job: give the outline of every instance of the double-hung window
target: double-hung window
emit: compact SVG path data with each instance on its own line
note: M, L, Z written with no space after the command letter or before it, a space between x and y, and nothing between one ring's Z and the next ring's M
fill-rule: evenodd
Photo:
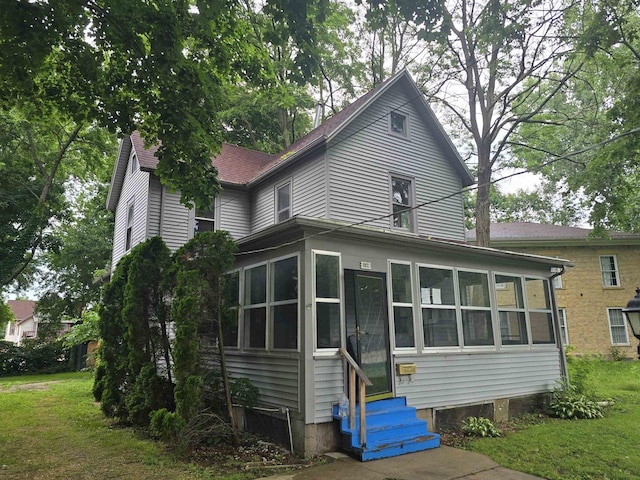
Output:
M532 341L533 344L551 344L555 342L555 338L553 326L551 305L550 303L549 282L545 279L525 278L525 288L527 300L527 308L529 317Z
M629 339L625 321L622 309L616 308L608 308L607 311L612 345L629 345Z
M566 308L558 308L559 320L560 332L563 345L569 345L568 329L567 325L566 312Z
M521 345L528 344L528 339L526 321L526 316L521 278L513 276L496 274L495 277L497 310L500 324L500 333L502 345ZM503 287L498 289L498 284Z
M316 349L338 349L341 344L341 318L340 275L340 257L338 253L320 252L314 252L315 282L315 291Z
M412 179L393 176L391 178L391 194L392 214L391 221L392 227L404 229L411 231L415 231L414 224L414 188Z
M271 300L270 304L271 312L272 335L271 344L275 349L297 349L298 313L298 269L297 256L295 256L276 261L271 264Z
M208 209L195 209L194 226L194 236L200 232L209 231L215 231L215 207L213 204L212 207Z
M127 214L127 223L125 237L125 251L129 251L131 248L133 239L132 234L134 222L134 203L132 202L128 205Z
M392 262L390 265L392 289L392 304L393 318L395 333L395 348L414 348L415 344L413 311L412 284L411 263L400 263Z
M286 220L291 217L291 180L277 186L275 191L276 211L276 223L281 222Z
M235 271L225 275L225 303L227 307L225 311L226 315L223 324L223 345L227 347L238 347L238 322L240 275L239 271Z
M494 340L488 279L488 274L484 272L463 271L461 270L458 275L464 344L466 346L487 346L494 345Z
M604 287L616 287L620 286L619 276L618 271L617 264L617 260L615 255L604 255L599 257L600 258L600 262L602 278L602 282Z
M266 348L267 298L267 265L263 264L245 270L244 287L244 304L243 308L244 320L244 348Z
M424 340L424 347L450 347L459 345L459 341L454 283L454 273L452 269L448 269L419 266L420 301L421 305Z

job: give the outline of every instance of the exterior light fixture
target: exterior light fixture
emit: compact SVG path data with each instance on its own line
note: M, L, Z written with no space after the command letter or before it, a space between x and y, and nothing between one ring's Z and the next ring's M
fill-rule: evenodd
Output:
M631 327L633 335L640 341L640 288L636 288L636 296L628 302L626 307L621 310L625 315ZM638 358L640 358L640 344L638 347Z

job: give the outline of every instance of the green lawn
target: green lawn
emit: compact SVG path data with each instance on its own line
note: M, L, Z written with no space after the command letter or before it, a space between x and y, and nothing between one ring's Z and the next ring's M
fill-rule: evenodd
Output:
M636 361L630 362L613 362L595 361L593 370L589 378L589 383L599 398L614 398L615 404L606 410L604 418L595 420L562 420L550 419L498 438L474 440L469 445L470 449L487 455L502 466L553 480L593 480L597 479L618 480L640 479L640 363Z
M0 379L0 479L109 479L113 478L150 479L200 479L215 478L215 470L179 462L165 452L161 444L142 439L131 429L115 428L104 417L91 395L92 376L89 372L40 376L29 376Z

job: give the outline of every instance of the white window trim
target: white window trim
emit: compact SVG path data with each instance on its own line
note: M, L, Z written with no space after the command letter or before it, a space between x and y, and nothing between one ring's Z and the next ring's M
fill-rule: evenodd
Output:
M610 336L612 346L630 346L629 333L628 334L627 324L624 317L624 314L621 312L621 316L623 321L623 325L615 325L616 327L620 327L624 328L626 343L620 343L614 342L613 333L612 328L614 325L611 324L611 311L613 310L618 311L622 311L622 307L607 307L607 317Z
M214 232L220 229L219 223L220 213L220 208L219 197L214 197L212 204L212 209L214 213L214 217L213 219L202 217L197 217L197 209L194 207L189 210L188 233L188 238L191 239L195 236L195 221L199 219L206 221L213 221L213 230Z
M124 239L125 243L124 248L124 252L127 253L134 247L134 237L135 215L135 196L127 202L127 207L125 213L125 224ZM131 225L129 225L129 212L133 209L131 217ZM131 233L130 235L129 242L127 242L127 237L129 229L131 229ZM129 243L129 245L126 244Z
M603 288L611 288L613 289L622 287L621 282L619 267L617 260L617 255L613 254L609 254L605 255L599 255L599 264L601 275L601 279ZM604 275L605 271L603 271L602 266L602 257L612 257L614 261L615 274L617 285L605 285L604 279ZM611 271L606 271L609 272Z
M413 262L393 259L388 259L387 266L389 288L387 288L388 301L389 335L393 353L417 353L418 344L416 332L416 312L415 277ZM395 323L394 306L401 307L408 307L412 308L413 339L414 347L398 347L395 343ZM393 287L392 264L408 265L409 269L410 281L411 303L393 301Z
M541 277L529 275L524 275L523 280L524 298L526 310L526 317L529 341L531 348L539 349L550 348L556 348L558 343L561 339L556 338L557 334L555 324L558 320L552 308L552 294L551 289L552 287L551 282L548 277ZM552 323L552 332L554 336L554 342L550 343L534 343L533 340L530 315L531 312L538 313L548 313L551 315ZM539 309L529 308L529 304L526 285L526 280L537 280L546 281L550 304L549 309Z
M558 324L560 328L561 340L564 347L570 345L569 335L568 328L566 312L566 307L558 307ZM564 324L564 332L562 328Z
M136 172L138 165L138 158L136 153L132 151L132 153L129 160L130 166L130 174L134 174Z
M497 324L497 330L500 334L499 345L499 349L522 349L523 347L528 348L532 345L531 330L529 319L526 306L525 276L506 272L495 271L491 273L491 280L493 283L495 290L495 298L491 300L494 306L495 304L495 320ZM517 344L502 344L502 333L500 319L500 311L511 312L521 312L525 314L525 326L527 338L527 343ZM498 306L497 292L507 290L506 282L503 288L497 288L500 283L496 282L496 276L506 276L520 279L520 284L523 303L523 308L505 307Z
M459 290L456 269L452 267L434 264L416 263L415 273L416 277L416 287L418 290L418 296L417 300L420 312L419 330L420 334L418 339L420 342L420 348L423 353L435 354L442 352L446 353L467 351L478 347L463 347L462 321ZM454 346L443 346L433 347L425 346L424 341L424 329L422 321L422 309L424 308L451 310L455 312L457 332L457 337L458 345ZM422 304L420 286L420 267L451 271L454 291L454 305Z
M274 186L274 222L277 224L285 221L289 219L293 216L293 199L292 178L290 177L285 180L278 183ZM278 193L280 189L288 186L289 193L289 206L283 209L279 209L278 200ZM287 210L289 211L289 216L283 220L279 220L280 213Z
M240 344L242 350L264 352L268 351L269 327L269 303L268 301L270 297L270 275L268 263L269 262L265 261L244 267L242 276L243 286L242 290L243 296L240 303L242 308L242 335ZM265 343L264 347L252 347L248 345L246 336L245 335L245 318L244 316L247 310L257 309L259 308L265 308ZM266 265L265 278L265 302L257 304L246 304L245 293L246 283L245 285L246 271Z
M476 350L480 351L495 350L499 350L500 346L496 332L499 331L499 325L495 308L495 299L492 293L492 277L491 272L487 270L464 268L454 268L454 274L455 288L457 292L456 301L460 311L460 328L459 332L460 340L460 348L465 351ZM464 345L464 334L462 314L463 311L474 311L472 310L486 311L490 312L493 337L493 345ZM487 276L487 286L489 290L489 307L479 306L463 306L461 302L461 297L459 277L460 272L477 273L483 274Z
M311 284L312 300L312 337L314 357L335 356L339 353L339 348L317 348L317 303L337 303L341 306L339 307L340 319L340 346L345 347L345 310L343 294L344 290L344 276L342 266L342 256L340 252L320 250L311 250L312 272L312 280ZM338 257L338 299L318 297L315 296L316 288L316 255L333 256Z
M243 269L236 269L226 272L227 275L230 275L234 273L238 273L238 299L239 301L237 306L230 308L230 310L236 310L237 329L237 336L235 345L224 345L224 348L227 349L239 350L241 348L240 339L242 338L241 333L241 327L243 316L241 316L242 308L242 303L244 290L243 279Z
M407 140L410 140L410 115L405 111L398 108L389 107L387 116L388 120L387 125L387 132L395 137ZM404 133L396 132L392 127L392 114L396 114L404 116L405 121L404 123L405 129Z
M397 231L413 233L418 233L416 201L416 182L414 177L407 175L394 173L389 171L388 182L389 208L390 214L389 220L391 229ZM409 181L410 183L409 202L410 200L409 209L409 220L410 224L409 228L399 227L394 226L394 217L393 208L395 203L393 196L393 179L396 178L402 180Z

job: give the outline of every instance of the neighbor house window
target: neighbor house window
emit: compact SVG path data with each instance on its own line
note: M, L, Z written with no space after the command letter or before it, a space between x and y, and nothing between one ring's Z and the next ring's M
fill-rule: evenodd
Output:
M338 349L341 344L341 318L340 275L340 254L314 252L315 280L315 306L316 328L316 349Z
M532 340L532 344L550 344L555 343L555 338L553 326L553 317L550 303L549 282L545 279L539 279L527 278L525 281L525 287Z
M270 305L272 332L272 346L276 349L297 349L298 313L298 266L297 257L295 256L273 262L271 266L271 300Z
M408 137L408 119L407 115L397 111L391 111L389 117L389 131L393 134L405 137Z
M245 270L244 287L244 307L243 311L244 317L244 346L250 348L265 348L266 344L267 299L267 265L266 264L250 268Z
M240 275L238 270L225 275L225 301L227 308L228 315L223 322L223 345L227 347L238 347L238 325L239 301Z
M415 343L413 313L412 282L411 265L407 263L394 263L390 264L392 291L392 306L395 336L395 344L396 348L410 347L411 348L415 347Z
M553 277L553 285L554 289L562 289L563 287L562 277L563 276L559 275L555 277Z
M392 214L392 227L406 229L412 231L414 230L413 222L414 214L413 209L414 205L413 182L411 179L391 176L391 192Z
M605 255L600 257L600 262L603 286L608 287L615 287L620 286L617 264L616 255Z
M559 322L561 337L564 346L569 345L568 329L567 325L566 314L566 308L559 308L558 310L559 318Z
M467 346L483 346L494 345L494 340L488 282L488 273L467 271L459 271L458 276L464 345Z
M215 231L215 205L208 209L196 209L194 219L194 236L199 233L207 231Z
M132 233L134 221L134 204L130 203L128 207L127 214L126 239L125 237L125 251L129 251L132 246Z
M420 296L424 342L424 347L450 347L459 345L453 270L420 266L418 276L419 276Z
M289 181L276 187L276 191L275 193L276 199L276 222L281 222L291 217L291 182Z
M16 326L15 322L9 322L9 335L13 336L14 334L15 336Z
M616 308L608 308L607 311L612 345L629 345L629 339L625 321L622 309Z

